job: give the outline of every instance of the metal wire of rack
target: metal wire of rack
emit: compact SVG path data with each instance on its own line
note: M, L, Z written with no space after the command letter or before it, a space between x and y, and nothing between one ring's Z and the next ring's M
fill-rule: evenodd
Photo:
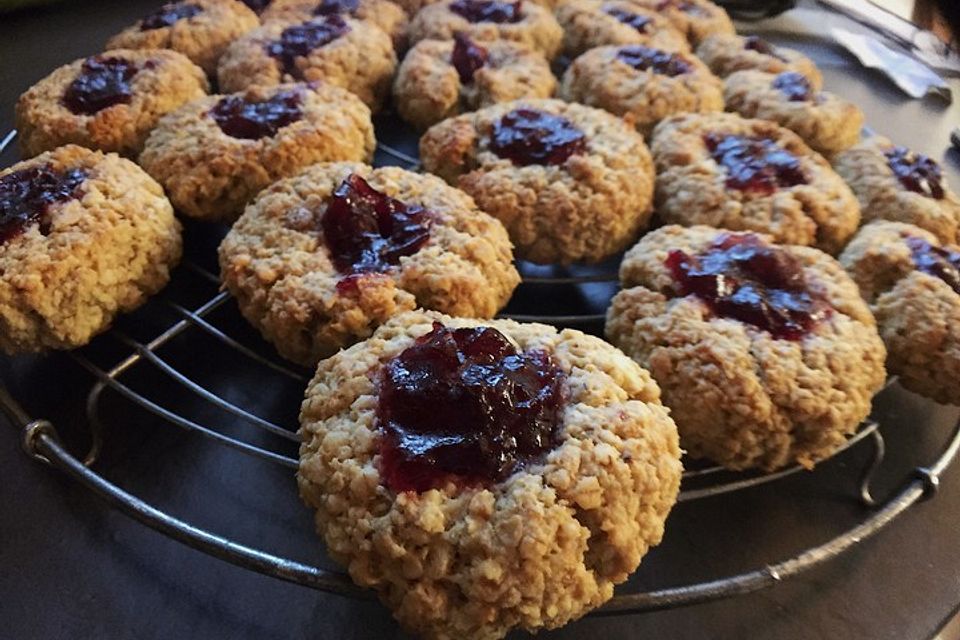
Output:
M86 398L86 416L93 444L81 460L66 448L52 422L28 416L4 385L0 385L0 408L23 432L23 448L29 456L66 474L120 511L170 538L235 565L325 592L359 598L372 598L372 593L354 585L346 575L261 551L241 544L171 516L113 484L94 470L102 449L105 430L99 408L104 393L110 390L168 423L236 451L292 470L298 466L295 458L248 439L229 434L185 416L135 388L125 379L134 369L149 367L153 374L166 377L191 394L260 433L287 444L299 442L294 426L284 425L254 413L225 398L169 363L160 352L175 338L210 338L239 355L250 365L289 384L304 385L308 375L263 354L231 335L210 318L231 301L228 293L219 290L219 277L196 263L185 262L181 270L212 290L203 303L190 306L161 292L156 301L178 319L149 340L140 341L114 327L105 335L123 347L127 355L108 368L99 365L81 349L68 355L92 376L94 383ZM874 534L922 498L936 492L940 476L960 451L960 423L936 461L917 470L889 500L879 505L870 492L871 482L884 457L884 442L877 421L870 420L835 455L839 455L865 442L873 443L872 454L860 476L859 497L864 506L874 508L861 523L834 538L784 561L711 581L617 596L593 615L613 615L668 608L724 598L759 590L826 562ZM684 471L680 501L692 501L755 487L799 472L799 465L769 474L733 474L715 465ZM614 273L544 275L522 266L524 286L555 285L579 286L617 281ZM600 314L572 315L509 314L502 317L563 325L602 322ZM417 159L389 145L379 144L379 151L409 168L418 167ZM0 154L14 139L15 131L0 140Z

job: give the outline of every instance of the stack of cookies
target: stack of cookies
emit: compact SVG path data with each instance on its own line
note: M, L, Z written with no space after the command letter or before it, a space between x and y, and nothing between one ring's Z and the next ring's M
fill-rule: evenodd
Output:
M657 542L679 490L681 449L734 470L812 466L836 452L865 418L890 369L906 387L942 403L960 403L960 205L935 161L877 136L860 141L863 115L858 107L826 91L815 63L801 54L736 32L725 10L706 0L185 0L163 6L109 40L104 52L60 67L23 94L15 109L24 161L0 172L0 347L6 353L80 347L165 286L180 257L182 228L175 215L226 227L219 253L222 280L246 319L288 360L317 369L302 406L299 486L330 552L359 584L375 589L403 625L427 637L501 638L512 629L556 628L605 603ZM606 261L625 252L603 340L576 331L495 319L521 281L514 260L555 265ZM371 165L376 145L374 117L389 110L420 132L422 172Z

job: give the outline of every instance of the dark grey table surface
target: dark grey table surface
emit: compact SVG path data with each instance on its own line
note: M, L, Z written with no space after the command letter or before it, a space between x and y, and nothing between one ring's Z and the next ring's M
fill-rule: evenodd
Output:
M71 481L27 458L19 448L19 433L0 419L0 638L403 638L385 609L375 603L349 601L245 571L179 545L113 511ZM628 617L584 619L541 638L652 637L675 639L918 639L931 637L960 601L960 470L949 469L938 496L909 510L876 537L815 571L756 594L710 604ZM299 504L290 472L247 458L164 424L109 393L102 405L109 443L96 470L137 495L178 516L252 546L327 566L320 543L311 535L311 515ZM626 589L656 588L709 579L778 561L840 533L869 514L855 500L856 476L870 454L863 444L807 473L760 488L678 506L671 516L665 542L648 556ZM0 17L3 35L0 41L0 123L4 132L12 127L12 107L18 94L58 65L99 50L105 38L158 3L138 0L72 1L56 7ZM793 43L817 58L829 88L861 104L873 128L942 160L955 185L960 185L957 152L947 150L949 129L960 122L960 108L934 100L908 101L875 72L858 69L840 49L801 38ZM881 497L904 482L914 467L931 462L943 445L958 414L894 388L878 397L875 414L882 420L889 453L875 485ZM83 446L83 402L92 380L69 356L0 359L0 378L33 416L51 419L68 441ZM189 341L171 346L164 356L184 369L212 380L216 392L294 424L299 389L259 379L256 373L232 368L215 346ZM209 261L218 231L189 226L190 253L201 262ZM542 307L597 306L591 292L564 292L527 303ZM201 301L211 290L182 272L174 287L178 299ZM96 361L109 364L120 356L116 342L104 336L85 352ZM128 334L150 336L163 321L139 315L121 322ZM181 401L179 390L153 378L133 379L173 403ZM232 422L202 407L191 408L197 414L229 431ZM247 331L228 307L218 320L240 335ZM398 135L389 125L380 134Z

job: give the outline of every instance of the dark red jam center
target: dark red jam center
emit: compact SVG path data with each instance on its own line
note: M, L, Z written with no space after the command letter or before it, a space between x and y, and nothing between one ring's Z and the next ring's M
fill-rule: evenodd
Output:
M359 9L359 0L322 0L313 10L314 15L354 14Z
M604 13L613 17L620 22L629 26L641 33L646 33L652 21L648 16L637 14L621 8L606 6L603 9Z
M805 184L807 179L796 156L781 147L769 139L716 133L709 133L704 136L704 141L714 161L724 167L727 173L726 186L730 188L762 195L770 195L779 188Z
M658 74L672 77L692 71L692 65L680 55L640 45L632 45L619 48L617 58L626 64L638 70L652 70Z
M461 83L468 84L473 81L474 73L485 65L488 59L488 51L461 32L457 32L454 36L455 42L451 57L451 62L459 76Z
M432 214L419 205L409 205L375 190L360 175L350 174L333 193L321 222L324 237L335 267L342 273L350 274L387 271L390 267L399 263L401 257L414 254L429 240L433 218Z
M950 250L932 245L924 239L910 236L905 239L911 250L914 263L919 270L939 278L948 284L956 293L960 294L960 252Z
M776 58L782 61L786 61L770 43L757 36L746 36L744 44L744 49L753 51Z
M244 4L258 14L262 13L267 7L271 4L272 0L241 0Z
M833 311L825 300L809 291L800 263L796 258L782 249L767 244L755 234L724 234L705 252L695 256L676 249L670 252L666 262L683 295L695 295L706 302L713 312L723 317L732 318L755 326L771 333L777 339L800 340Z
M41 234L49 234L49 220L45 219L47 211L50 205L77 197L79 188L86 177L86 172L80 169L73 169L64 173L55 170L48 165L14 171L0 178L0 244L20 235L31 223L39 222Z
M154 12L148 15L141 20L141 31L153 30L171 26L181 19L189 18L202 13L203 9L198 5L187 3L173 3L164 5Z
M912 152L905 147L895 146L884 152L891 169L904 187L909 190L931 198L938 200L944 198L944 190L942 184L942 171L938 163L926 155Z
M472 23L484 22L501 23L518 23L522 18L521 10L523 1L509 2L502 2L498 0L455 0L449 7L450 11L463 17Z
M500 157L511 160L515 165L560 165L573 155L583 153L586 147L586 138L583 132L564 117L532 109L520 108L507 113L494 123L492 135L489 146L492 151Z
M815 98L816 94L812 86L807 78L798 72L784 72L777 75L772 82L772 87L778 90L790 101L798 102L811 101Z
M139 70L138 65L122 58L109 57L105 58L97 56L85 60L78 75L67 88L63 97L64 105L73 113L79 115L91 115L113 105L130 103L133 92L130 83Z
M559 444L558 428L565 374L551 356L542 351L519 352L496 328L449 329L435 322L432 330L386 365L380 385L378 415L382 435L381 470L386 486L395 491L426 491L451 479L461 485L483 485L502 480L526 464L541 457Z
M312 51L333 41L350 31L350 27L340 15L334 14L316 18L302 24L289 27L283 30L278 40L268 43L266 47L267 54L278 60L284 73L299 79L302 75L295 62L298 57L305 57Z
M273 136L282 128L302 118L302 93L298 88L279 92L263 102L250 102L239 96L228 96L223 98L210 110L210 114L224 133L235 138L254 140Z

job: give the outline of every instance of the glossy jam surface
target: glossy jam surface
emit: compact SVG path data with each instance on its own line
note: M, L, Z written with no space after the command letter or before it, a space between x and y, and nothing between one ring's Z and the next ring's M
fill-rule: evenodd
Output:
M726 187L761 195L770 195L779 188L806 184L807 179L800 165L798 158L769 139L744 136L711 133L704 136L704 141L713 159L725 169L727 174Z
M455 0L449 7L450 11L459 15L472 23L486 22L499 23L518 23L522 18L522 1L510 2L502 2L498 0Z
M451 62L459 76L461 83L466 84L472 83L475 72L486 64L489 55L487 49L481 46L462 33L458 31L454 37L454 46L451 56Z
M262 13L267 7L271 4L272 0L241 0L244 4L258 14Z
M269 43L266 47L267 54L278 60L283 72L296 78L301 78L302 75L295 62L298 57L304 57L314 50L327 44L341 37L350 31L350 27L340 15L334 14L316 18L302 24L292 26L283 30L278 40Z
M359 0L321 0L313 10L313 15L353 14L359 9Z
M719 237L708 250L698 255L691 255L679 250L670 251L666 263L683 295L695 295L706 302L715 314L750 324L768 332L778 339L800 340L833 312L825 300L809 291L801 265L796 258L782 249L769 245L754 234L730 234Z
M321 222L324 237L335 267L343 274L384 272L400 262L401 257L414 254L429 240L433 219L432 214L419 205L409 205L377 191L357 174L350 174L333 193Z
M395 491L425 491L451 479L461 485L484 485L503 480L527 463L538 459L559 445L559 418L563 403L562 390L565 374L551 356L542 351L519 352L496 328L451 329L434 322L433 330L386 365L380 384L378 417L382 435L381 470L386 486Z
M189 18L202 13L203 9L198 5L187 3L174 3L164 5L154 12L144 17L141 21L140 29L143 31L159 29L171 26L180 20Z
M79 188L87 176L82 169L75 169L65 172L56 171L48 165L14 171L0 178L0 243L4 243L22 233L31 224L39 221L41 233L45 235L49 232L49 223L45 218L48 209L52 204L78 197Z
M932 245L924 239L915 237L907 237L906 241L911 250L914 263L919 270L941 279L949 285L956 293L960 294L960 252Z
M302 93L298 88L279 92L267 100L260 102L250 102L239 96L233 95L222 98L210 111L211 116L225 134L235 138L254 140L262 138L273 137L280 129L301 119L302 115Z
M559 165L575 154L583 153L586 148L586 136L572 122L561 116L532 109L520 108L507 113L494 123L489 148L500 157L511 160L514 164L522 166L533 165Z
M631 27L641 33L646 33L652 21L649 17L631 12L621 8L609 6L604 6L603 12L613 17L622 23Z
M790 101L798 102L813 101L816 96L816 92L811 85L808 79L800 73L794 72L784 72L777 75L774 79L771 86L779 91Z
M641 45L632 45L619 48L617 55L618 59L636 69L642 71L651 70L658 74L673 77L692 71L692 65L680 55Z
M895 146L884 152L890 167L904 188L927 197L939 200L945 196L943 185L942 170L938 163L931 158L923 154L912 152L905 147Z
M75 115L92 115L108 107L120 104L127 104L131 102L133 91L130 83L140 69L137 64L120 58L95 56L85 60L78 75L67 88L63 97L63 104Z
M785 60L770 43L757 36L746 36L744 44L744 49L753 51L776 58L784 62Z

